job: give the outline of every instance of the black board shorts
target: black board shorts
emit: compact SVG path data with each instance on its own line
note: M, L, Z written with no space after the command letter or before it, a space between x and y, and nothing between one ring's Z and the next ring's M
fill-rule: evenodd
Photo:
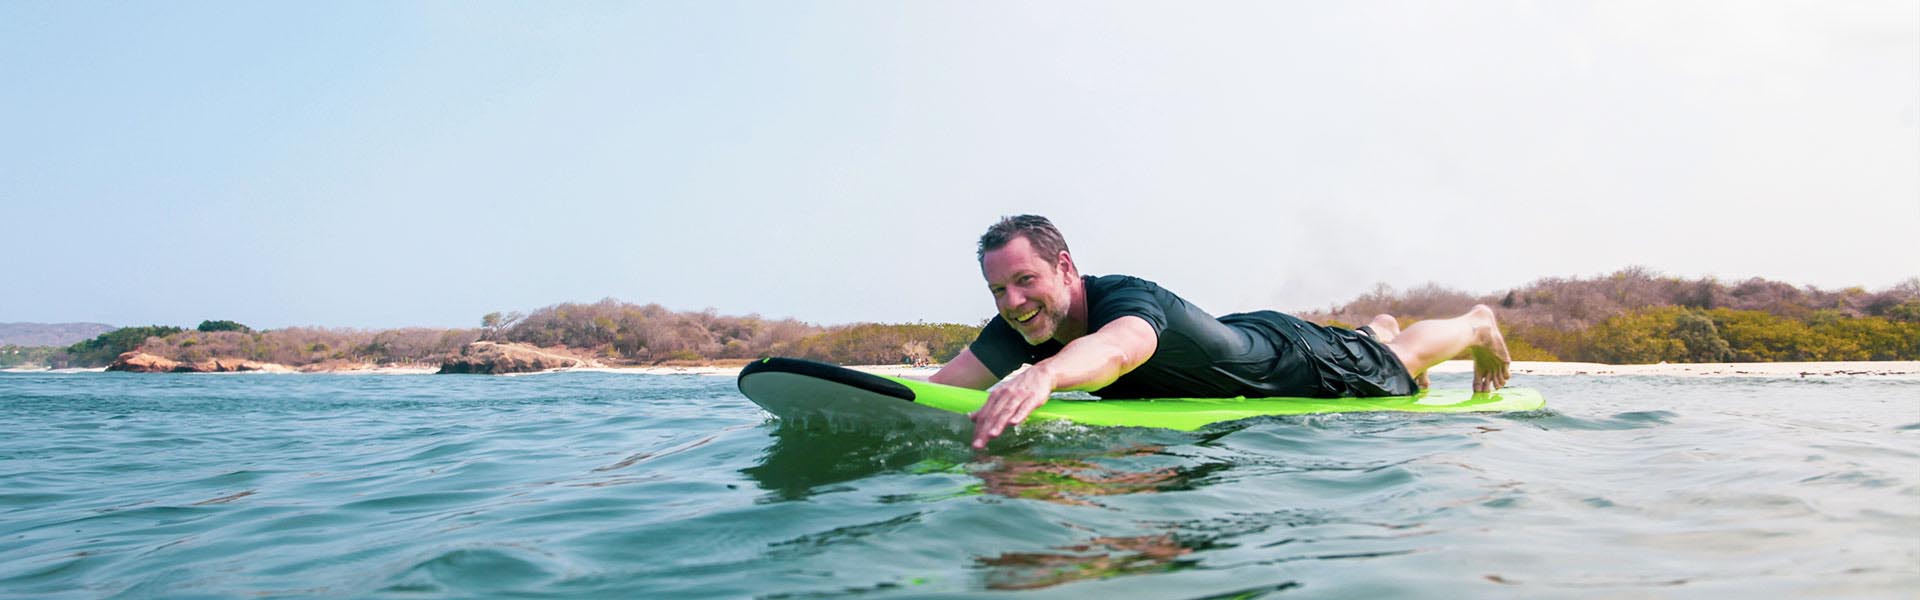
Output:
M1288 390L1287 395L1326 397L1368 397L1412 395L1418 391L1414 378L1392 350L1373 337L1371 330L1359 331L1337 327L1322 326L1287 314L1271 311L1226 314L1218 319L1224 324L1249 330L1272 341L1279 355L1272 368L1292 372L1278 379L1291 380L1296 390Z

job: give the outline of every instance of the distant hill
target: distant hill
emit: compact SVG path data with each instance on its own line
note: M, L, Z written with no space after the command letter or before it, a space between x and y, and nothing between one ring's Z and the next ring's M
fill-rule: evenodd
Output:
M33 346L67 346L116 329L115 326L97 323L0 323L0 345Z

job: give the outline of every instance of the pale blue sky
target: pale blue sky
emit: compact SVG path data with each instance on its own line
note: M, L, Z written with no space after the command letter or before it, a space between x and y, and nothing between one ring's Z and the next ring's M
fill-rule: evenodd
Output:
M1215 313L1266 308L1301 310L1343 302L1381 282L1403 288L1429 282L1485 293L1549 276L1592 276L1635 263L1678 276L1764 277L1820 286L1886 287L1920 272L1920 2L1158 2L138 3L0 2L0 250L6 258L0 320L188 324L211 318L278 326L474 326L482 313L604 298L825 322L978 321L992 312L972 254L975 236L1001 214L1052 215L1088 273L1126 272L1159 281Z

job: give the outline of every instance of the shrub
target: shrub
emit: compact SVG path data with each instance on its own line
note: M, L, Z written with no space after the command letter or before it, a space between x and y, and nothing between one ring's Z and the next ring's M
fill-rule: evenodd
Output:
M178 327L153 325L142 327L126 327L102 334L92 339L76 343L67 348L64 366L97 367L109 365L120 354L138 348L150 339L171 335L185 330Z
M197 326L196 330L202 332L222 332L226 331L253 332L251 328L237 322L229 320L207 320L202 322Z

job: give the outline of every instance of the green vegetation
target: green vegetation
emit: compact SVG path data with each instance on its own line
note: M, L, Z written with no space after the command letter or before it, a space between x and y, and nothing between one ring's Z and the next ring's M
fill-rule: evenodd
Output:
M137 348L154 338L158 338L185 331L178 327L153 325L141 327L126 327L102 334L92 339L76 343L66 348L64 357L57 360L57 366L95 367L108 365L120 354Z
M213 332L234 331L238 332L249 333L253 331L251 328L231 320L205 320L199 324L196 330L202 332Z
M492 331L488 339L529 344L541 347L564 347L615 363L647 364L670 360L743 359L788 352L797 341L821 330L817 327L792 320L769 321L753 314L741 317L717 315L712 309L696 312L675 312L656 304L638 305L607 299L592 304L566 303L541 308L522 316L517 313L505 318L487 317L482 323Z
M123 328L48 354L40 364L59 367L101 367L112 363L120 354L134 349L177 361L194 362L217 358L253 360L297 367L329 363L437 364L442 356L458 350L478 338L478 331L412 328L372 332L351 329L297 328L257 331L231 321L207 321L194 330L165 326Z
M55 357L61 354L63 349L59 347L39 346L0 345L0 368L33 367L43 367L53 365Z
M1367 322L1375 313L1395 314L1405 324L1417 319L1458 315L1477 303L1495 306L1515 360L1568 360L1626 364L1667 362L1901 360L1920 360L1920 278L1874 294L1858 287L1833 292L1753 278L1730 286L1711 279L1687 280L1660 276L1644 269L1631 268L1592 280L1543 279L1525 287L1479 297L1430 285L1396 294L1384 285L1344 306L1303 316L1322 322Z
M1710 279L1689 280L1663 277L1643 269L1628 269L1595 279L1547 279L1482 297L1429 285L1398 293L1383 285L1348 304L1302 315L1318 322L1343 325L1368 322L1374 314L1394 313L1405 326L1424 318L1455 316L1479 302L1497 307L1510 352L1516 360L1566 360L1617 363L1765 361L1920 360L1920 278L1877 293L1858 288L1827 292L1757 278L1730 285ZM103 366L133 348L185 363L224 358L323 368L367 363L433 365L477 340L522 343L590 358L611 365L644 365L668 362L742 361L763 356L791 356L842 364L925 364L952 359L978 335L979 325L866 323L827 327L786 319L719 315L713 310L686 312L607 299L594 303L561 303L528 312L488 313L475 329L412 328L378 331L313 328L291 328L257 331L235 321L206 320L193 330L164 326L121 328L65 348L0 346L0 365Z
M544 347L565 347L616 364L652 364L667 361L700 361L720 359L746 359L772 355L800 357L842 364L928 363L952 358L979 333L976 326L953 324L859 324L826 328L789 319L767 320L757 315L721 316L711 309L697 312L674 312L657 304L637 305L608 299L592 304L565 303L542 308L524 315L492 313L481 319L486 338Z
M188 364L213 359L241 359L300 367L363 364L433 365L477 340L523 343L589 357L606 364L629 365L750 359L770 355L794 356L844 364L928 363L952 358L978 334L979 327L953 324L860 324L826 328L789 319L770 320L755 316L722 316L713 311L675 312L656 304L638 305L607 299L593 304L561 303L525 313L491 313L482 317L479 329L412 328L378 331L314 328L291 328L257 331L233 321L206 321L192 331L170 326L120 329L47 358L52 365L97 367L109 364L121 353L134 349Z
M478 338L477 331L417 328L377 331L301 327L254 332L228 331L185 331L150 341L141 348L145 352L183 362L197 362L215 358L242 359L299 367L329 363L421 364L438 364L441 358L460 349Z

